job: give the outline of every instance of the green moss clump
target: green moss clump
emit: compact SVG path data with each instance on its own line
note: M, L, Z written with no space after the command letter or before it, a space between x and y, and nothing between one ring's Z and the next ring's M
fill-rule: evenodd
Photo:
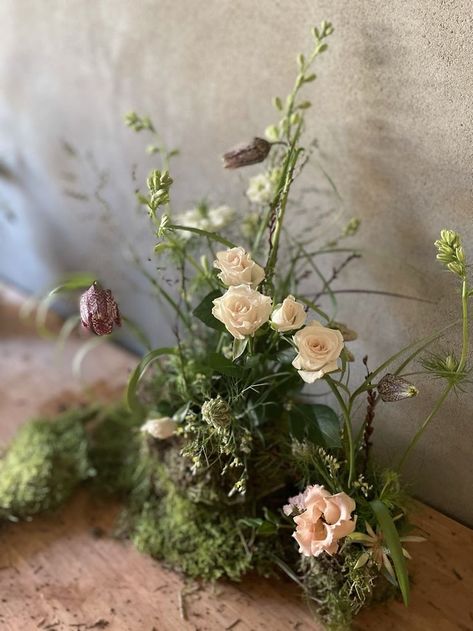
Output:
M208 505L190 500L188 492L181 492L164 464L151 456L148 469L145 474L150 481L148 498L143 502L142 490L135 499L136 512L132 513L131 526L131 538L135 546L141 551L165 562L192 578L200 578L211 581L224 577L238 581L252 566L253 555L245 544L243 533L237 525L238 518L237 511L226 506Z
M84 422L94 415L96 411L90 410L75 410L65 413L53 422L43 419L30 421L21 428L5 455L0 461L0 518L11 519L26 518L42 511L55 508L67 499L78 484L93 474L88 458Z
M135 546L141 551L166 562L193 578L201 578L211 581L224 577L238 581L252 566L251 556L244 546L233 519L202 505L196 504L177 493L168 493L165 497L146 502L135 523L132 539Z
M103 410L99 413L89 434L89 457L96 474L93 484L95 491L106 494L126 494L133 490L140 457L140 450L142 442L140 434L138 430L144 419L131 413L125 406L121 405Z

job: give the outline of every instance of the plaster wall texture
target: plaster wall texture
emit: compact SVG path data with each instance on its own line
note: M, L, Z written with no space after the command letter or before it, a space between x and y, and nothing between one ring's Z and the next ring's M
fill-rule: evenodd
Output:
M315 104L309 118L309 134L318 137L324 167L335 181L342 199L337 212L341 225L354 215L363 221L358 239L369 253L352 265L337 287L380 289L427 297L436 305L357 294L341 298L340 317L358 331L361 339L353 346L359 357L367 351L372 365L412 340L444 325L458 315L454 289L434 259L433 242L444 225L460 230L472 257L472 161L473 21L471 0L313 0L206 0L103 0L97 3L86 0L2 0L0 8L0 274L31 291L39 291L68 271L86 269L100 276L113 289L123 308L148 329L156 343L168 341L171 335L138 273L130 266L127 239L144 258L153 245L145 222L138 216L133 199L133 190L153 163L143 155L141 142L122 125L122 114L131 109L152 115L168 144L183 150L173 170L175 206L185 209L204 196L243 207L241 176L222 172L218 155L234 143L260 133L275 118L270 97L287 93L294 78L296 54L311 44L310 26L329 18L337 30L306 94ZM472 484L473 402L471 389L460 398L451 397L414 454L407 471L414 492L434 506L473 526ZM438 384L422 380L418 399L379 409L375 437L377 450L386 463L406 443L439 391ZM310 213L291 219L296 227L315 220Z

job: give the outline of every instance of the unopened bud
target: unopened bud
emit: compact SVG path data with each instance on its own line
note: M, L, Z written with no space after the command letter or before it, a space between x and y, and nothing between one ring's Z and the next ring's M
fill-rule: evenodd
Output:
M110 290L105 290L95 281L91 286L80 298L80 314L82 325L87 329L99 336L112 334L114 325L121 326L121 319L118 306Z
M204 402L201 411L203 420L217 428L227 427L231 421L231 409L227 402L219 396L217 398L211 399Z
M384 402L394 402L413 397L418 394L417 388L412 384L406 380L398 376L388 373L379 381L377 388L379 395Z
M223 157L224 168L234 169L259 163L265 160L269 153L271 148L271 143L262 138L256 137L249 143L239 145L225 153Z

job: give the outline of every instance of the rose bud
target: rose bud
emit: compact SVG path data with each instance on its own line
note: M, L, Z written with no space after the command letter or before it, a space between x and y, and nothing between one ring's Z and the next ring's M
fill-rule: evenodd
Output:
M110 290L105 290L95 281L91 286L80 298L80 314L82 325L87 329L99 336L112 334L114 325L121 326L121 319L118 306Z
M263 138L255 137L250 143L238 145L224 154L223 157L224 168L234 169L259 163L265 160L268 155L272 145Z
M382 378L378 384L377 389L381 398L385 402L394 402L416 396L418 392L417 388L405 379L389 373Z

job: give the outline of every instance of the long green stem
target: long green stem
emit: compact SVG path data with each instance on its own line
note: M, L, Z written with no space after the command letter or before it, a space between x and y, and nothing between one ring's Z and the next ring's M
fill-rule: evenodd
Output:
M404 452L397 466L397 470L401 471L410 453L417 443L428 425L438 412L453 387L453 383L450 382L446 387L436 403L433 409L423 422Z
M340 405L343 414L344 420L345 435L348 443L347 458L349 467L348 486L350 488L352 484L355 471L355 453L351 422L350 413L350 409L345 402L338 389L337 385L329 375L325 375L325 379Z
M462 351L460 359L457 370L458 373L462 372L466 364L468 356L469 348L469 333L468 310L468 305L469 293L466 279L463 279L462 286L462 320L463 318L462 335L463 338L462 343Z
M440 397L435 404L433 409L419 428L404 452L398 464L398 470L400 471L404 465L409 455L432 420L436 415L442 406L448 395L455 385L455 380L450 378ZM462 348L461 357L455 372L459 375L464 370L467 360L469 352L469 334L468 311L468 304L469 292L466 279L464 278L462 284Z

